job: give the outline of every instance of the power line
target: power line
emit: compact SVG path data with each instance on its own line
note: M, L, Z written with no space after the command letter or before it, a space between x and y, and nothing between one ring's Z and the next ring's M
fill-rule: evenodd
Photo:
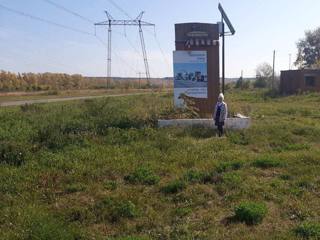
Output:
M157 45L161 53L165 63L166 63L167 67L170 68L170 64L166 56L160 43L160 42L157 37L155 27L154 29L154 34L152 34L154 37ZM133 19L127 12L112 0L108 0L111 4L117 8L118 10L131 19ZM129 40L130 39L127 39L129 43L132 47L132 45ZM127 38L126 35L124 36ZM136 50L135 47L134 50ZM147 31L148 33L148 30Z
M88 35L93 35L92 33L88 32L78 29L68 26L58 23L42 18L35 16L34 16L30 14L7 7L1 4L0 3L0 8L4 9L5 10L16 14L19 15L30 18L30 19L46 23L47 24L51 25L65 29L83 34Z
M18 15L29 18L33 20L41 22L61 28L71 31L91 36L94 36L102 45L106 46L106 43L99 37L95 34L75 28L69 26L54 22L53 21L42 18L20 11L0 4L0 8ZM82 19L88 22L92 23L93 21L75 12L68 9L63 6L56 3L50 0L42 0L58 8ZM110 2L120 11L130 18L132 19L130 15L112 0L107 0ZM119 54L115 53L120 60L124 63L130 68L135 71L135 69L122 58L121 58ZM136 53L141 54L133 45L127 37L128 36L124 35L127 40Z
M133 20L133 18L122 8L112 0L108 0L109 2L121 12L125 15L130 19Z
M136 71L136 69L125 60L120 55L117 51L117 50L114 46L114 55L121 61L130 68L132 69L130 70ZM98 36L95 36L98 41L104 46L107 47L107 43L103 42L105 41L103 40Z
M41 0L49 4L54 6L59 9L69 13L70 14L71 14L85 21L90 23L90 24L94 23L94 21L77 13L77 12L70 10L67 8L50 0Z
M157 39L156 29L154 26L154 33L151 32L147 29L146 28L147 32L148 33L153 36L157 45L157 46L159 49L162 55L163 59L166 64L169 70L170 66L170 64L168 60L166 55L165 54L160 42L158 38Z

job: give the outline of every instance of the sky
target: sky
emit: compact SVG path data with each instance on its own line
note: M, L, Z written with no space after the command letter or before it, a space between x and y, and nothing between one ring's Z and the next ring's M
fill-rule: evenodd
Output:
M289 57L291 53L293 63L297 55L296 42L303 37L306 30L312 30L320 26L319 19L320 0L196 0L57 0L49 0L88 19L83 19L56 7L44 0L0 0L0 69L16 72L63 72L72 74L79 73L88 76L106 76L107 56L107 29L103 27L94 28L93 22L106 21L105 10L109 11L113 18L122 19L134 18L142 11L146 11L143 20L156 24L156 28L146 27L144 33L151 73L151 77L173 77L172 54L175 48L174 29L174 23L194 22L217 23L221 18L217 8L220 1L236 29L236 34L226 38L226 76L234 78L239 77L242 70L245 77L254 77L257 66L264 62L272 64L273 51L276 50L276 71L287 70L289 66ZM112 42L112 76L137 77L140 73L145 71L141 50L138 29L134 27L114 27ZM8 11L2 6L81 31L81 32L59 27Z

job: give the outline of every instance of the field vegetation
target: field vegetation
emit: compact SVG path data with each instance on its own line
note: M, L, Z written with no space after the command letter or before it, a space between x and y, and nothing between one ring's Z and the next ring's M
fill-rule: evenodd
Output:
M263 90L229 90L226 98L231 114L240 112L253 118L252 128L241 131L227 131L227 138L216 138L215 130L200 128L177 128L157 129L157 118L188 117L190 113L183 111L174 111L171 94L155 94L44 105L32 105L0 109L0 239L36 239L73 240L88 239L109 240L222 239L320 239L320 95L314 93L285 97L272 97Z
M116 78L108 79L105 77L86 77L79 74L69 75L71 74L57 73L15 73L1 70L0 73L0 92L15 92L19 91L32 92L46 91L50 93L57 93L60 91L72 90L95 89L133 89L168 88L172 87L171 79L152 79L149 81L143 78Z

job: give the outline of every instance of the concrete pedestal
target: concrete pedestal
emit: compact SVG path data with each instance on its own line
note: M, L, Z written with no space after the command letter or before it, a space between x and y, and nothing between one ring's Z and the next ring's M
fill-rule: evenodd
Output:
M188 127L197 126L211 128L216 128L212 119L176 119L172 120L158 120L158 125L160 128L167 127ZM228 118L225 123L225 128L228 129L238 130L245 129L249 128L251 125L251 119L249 118Z

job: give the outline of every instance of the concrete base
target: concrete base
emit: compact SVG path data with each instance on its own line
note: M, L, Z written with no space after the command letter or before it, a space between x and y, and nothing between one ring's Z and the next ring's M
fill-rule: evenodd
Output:
M212 119L176 119L172 120L158 120L158 125L160 128L167 127L187 127L198 126L210 128L216 128ZM251 119L249 118L228 118L225 123L225 128L228 129L240 130L249 128L251 125Z

